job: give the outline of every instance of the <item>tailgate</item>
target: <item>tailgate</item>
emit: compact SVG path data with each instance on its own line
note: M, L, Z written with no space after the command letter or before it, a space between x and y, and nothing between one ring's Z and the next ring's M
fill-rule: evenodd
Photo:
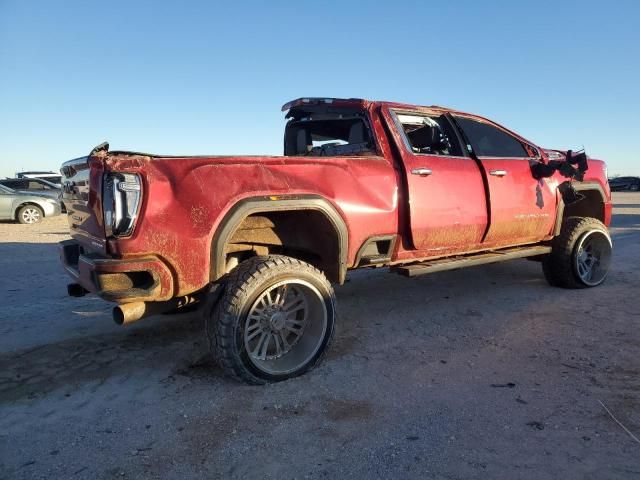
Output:
M106 253L106 243L101 200L102 192L103 158L94 154L95 150L89 156L77 158L66 162L61 166L62 180L62 202L66 205L71 236L85 247L89 251Z

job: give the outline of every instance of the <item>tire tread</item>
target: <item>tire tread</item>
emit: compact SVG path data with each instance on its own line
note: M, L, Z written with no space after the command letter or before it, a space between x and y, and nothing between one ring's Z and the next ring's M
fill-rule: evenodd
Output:
M227 277L222 295L214 309L206 319L206 330L210 348L226 375L238 381L256 385L265 384L266 380L256 376L243 365L236 350L234 340L237 319L246 298L251 292L251 287L261 281L263 277L269 273L282 272L289 272L293 269L298 271L302 269L313 275L317 281L322 282L329 293L335 309L335 299L331 285L321 271L307 263L291 257L280 255L270 255L253 257L239 264ZM330 337L320 355L309 365L300 374L313 368L322 360L333 338L335 328L331 328Z
M543 272L548 283L553 286L570 289L575 289L588 288L588 286L581 282L574 272L572 261L573 250L577 241L586 230L596 228L608 232L607 228L600 220L590 217L567 217L563 222L560 234L553 239L552 244L552 251L542 263Z

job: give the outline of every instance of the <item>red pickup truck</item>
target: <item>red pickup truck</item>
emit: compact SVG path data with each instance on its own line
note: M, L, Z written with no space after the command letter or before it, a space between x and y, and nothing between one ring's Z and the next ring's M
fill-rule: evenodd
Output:
M343 283L349 269L386 267L392 272L410 276L524 257L540 261L549 284L567 288L593 287L604 281L609 267L612 247L607 228L611 215L610 191L604 162L544 148L485 118L436 106L427 107L357 99L305 98L285 104L284 156L166 156L110 150L105 143L86 156L63 163L63 200L67 206L72 239L60 245L62 263L75 281L67 287L71 296L93 293L117 304L112 315L118 324L127 324L154 313L174 311L199 304L207 319L207 331L212 351L228 375L250 383L274 382L302 374L318 363L331 341L337 319L333 283Z

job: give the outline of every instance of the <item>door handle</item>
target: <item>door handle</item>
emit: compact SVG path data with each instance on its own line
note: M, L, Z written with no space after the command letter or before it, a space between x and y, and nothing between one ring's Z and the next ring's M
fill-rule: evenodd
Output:
M432 170L428 168L415 168L417 169L412 169L411 172L413 175L426 176L430 175L432 174Z
M502 177L506 176L508 172L505 170L491 170L490 173L490 175L495 176Z

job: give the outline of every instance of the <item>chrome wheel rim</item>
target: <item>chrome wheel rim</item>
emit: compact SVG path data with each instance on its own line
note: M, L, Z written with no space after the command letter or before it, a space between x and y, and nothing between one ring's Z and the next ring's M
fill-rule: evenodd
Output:
M594 230L584 234L578 242L574 251L574 268L575 272L583 283L588 286L595 286L603 282L607 275L611 260L612 245L609 236L605 233L599 230Z
M24 222L28 224L37 223L40 219L40 212L35 208L28 208L24 210L23 211L21 215L21 216Z
M327 308L323 297L316 287L305 281L296 279L279 282L264 290L253 303L246 317L244 329L244 345L251 363L263 372L270 374L288 374L303 367L314 358L323 343L327 329Z

